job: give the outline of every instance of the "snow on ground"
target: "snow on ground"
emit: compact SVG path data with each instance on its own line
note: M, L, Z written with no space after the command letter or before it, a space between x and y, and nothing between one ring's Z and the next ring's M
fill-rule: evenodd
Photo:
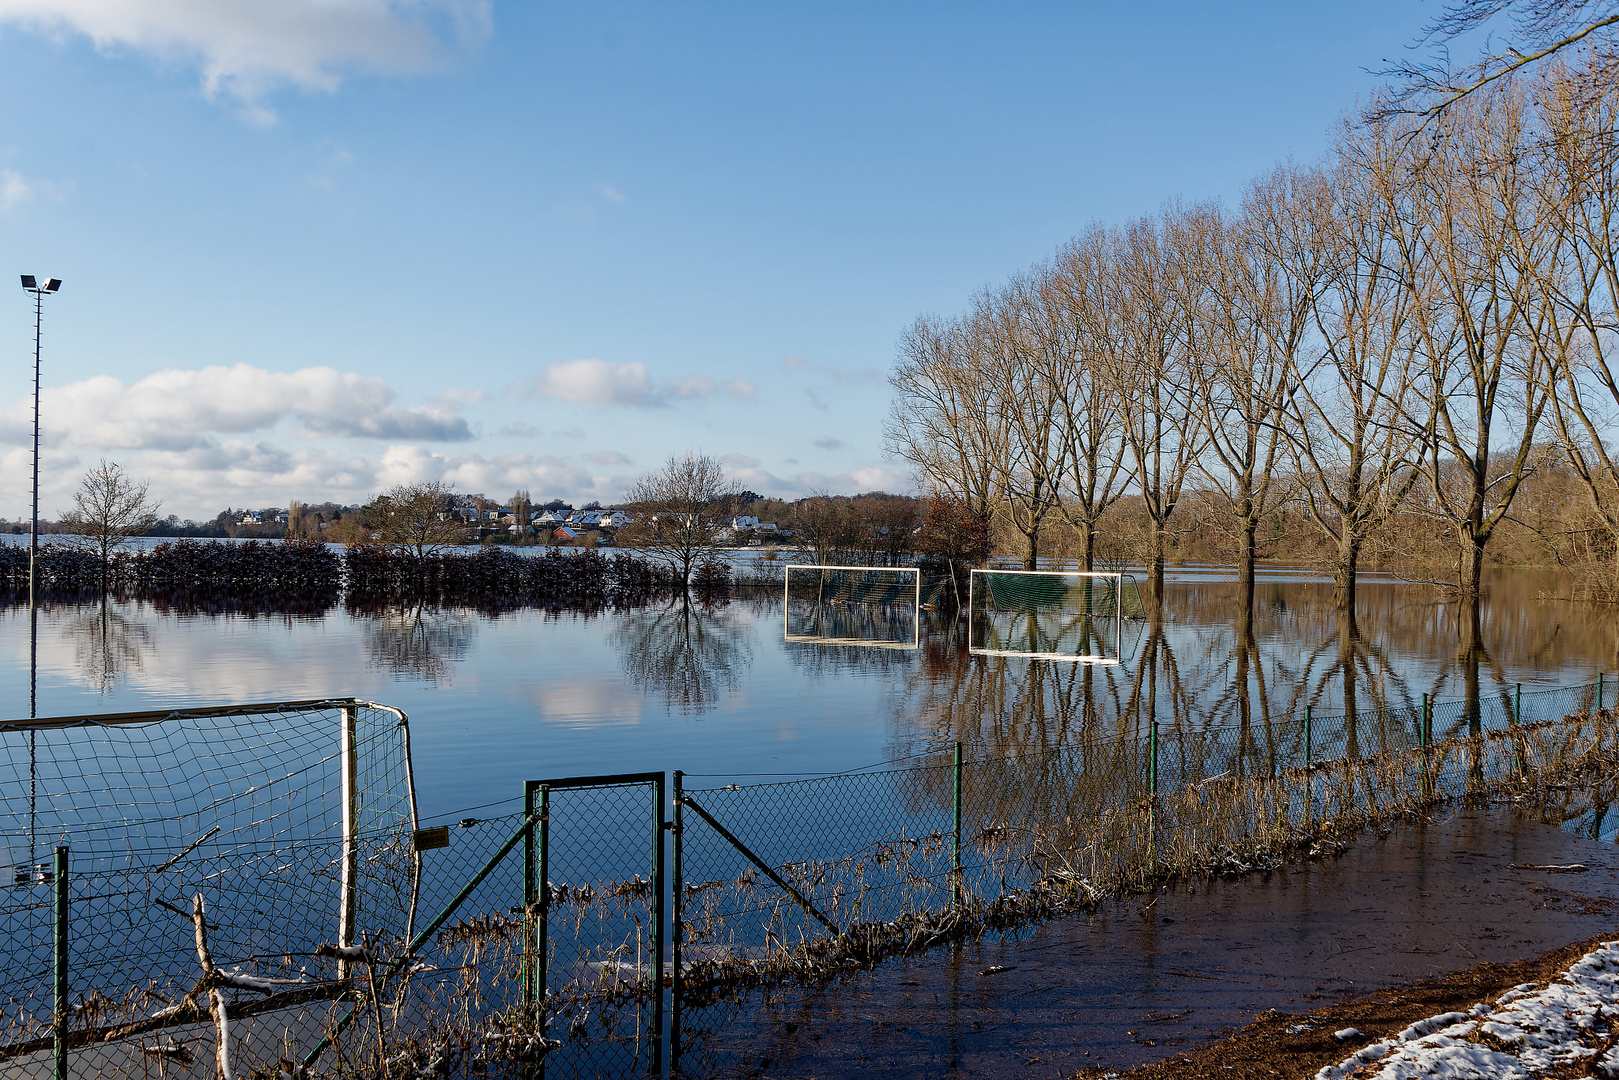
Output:
M1577 1065L1594 1077L1619 1078L1619 1046L1613 1021L1619 1020L1619 941L1612 941L1585 955L1562 975L1546 985L1521 984L1492 1003L1476 1005L1466 1013L1451 1012L1420 1021L1394 1036L1369 1044L1339 1064L1320 1069L1315 1080L1400 1080L1437 1077L1447 1080L1515 1080L1540 1076L1557 1067Z

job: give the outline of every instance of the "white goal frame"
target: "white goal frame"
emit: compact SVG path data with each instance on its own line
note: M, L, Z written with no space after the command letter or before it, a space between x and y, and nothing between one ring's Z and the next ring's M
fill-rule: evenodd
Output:
M917 650L920 646L921 598L921 570L915 567L849 566L787 563L783 569L783 624L784 640L788 642L829 645L838 645L897 650ZM815 635L791 634L789 627L790 577L793 570L806 571L833 571L908 573L912 575L914 587L913 612L913 639L909 642L894 642L857 638L830 637Z
M1068 662L1101 666L1118 666L1122 658L1091 654L1046 653L977 647L972 646L972 620L976 614L975 601L976 577L981 574L1016 575L1047 577L1098 578L1115 580L1116 611L1113 615L1092 616L1114 619L1117 629L1116 638L1122 653L1124 616L1122 611L1123 580L1130 575L1119 572L1049 570L1007 570L987 568L974 568L969 571L968 626L968 651L970 655L1013 657Z

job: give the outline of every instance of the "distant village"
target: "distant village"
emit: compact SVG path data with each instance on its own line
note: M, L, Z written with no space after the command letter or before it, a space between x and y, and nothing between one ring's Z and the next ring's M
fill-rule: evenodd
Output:
M501 505L481 495L457 495L441 514L441 519L458 518L468 524L467 542L613 547L618 529L634 520L630 511L593 502L577 508L558 498L537 506L517 496ZM150 529L146 535L207 538L318 538L335 542L352 542L362 538L364 505L335 503L307 504L296 502L287 507L228 508L211 519L199 521L168 515ZM754 514L738 513L715 539L724 545L791 543L794 531ZM784 510L789 506L745 492L738 504L760 503ZM0 522L0 531L26 533L27 522ZM41 521L41 532L58 532L55 522Z

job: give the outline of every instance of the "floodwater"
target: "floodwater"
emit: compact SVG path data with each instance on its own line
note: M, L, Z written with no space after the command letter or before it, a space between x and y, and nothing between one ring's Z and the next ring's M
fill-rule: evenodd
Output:
M516 809L526 779L681 769L695 788L855 769L964 746L969 759L1016 758L1092 741L1156 720L1171 732L1241 727L1256 768L1290 736L1303 710L1376 716L1433 700L1492 699L1591 681L1619 667L1619 611L1558 602L1556 578L1519 572L1493 578L1483 615L1484 651L1459 664L1454 606L1435 588L1365 577L1357 626L1339 624L1327 580L1284 568L1262 573L1251 617L1241 617L1229 573L1191 568L1171 575L1161 621L1133 624L1112 667L970 654L964 626L940 612L925 612L913 649L797 641L778 588L759 588L691 608L669 603L595 611L321 602L291 610L234 597L174 597L47 605L38 616L37 715L44 716L355 696L407 711L422 824L491 817ZM822 991L794 991L719 1026L703 1046L717 1070L753 1069L773 1075L1059 1075L1083 1064L1138 1064L1202 1042L1270 1007L1296 1011L1358 991L1489 960L1525 957L1611 927L1619 890L1610 832L1602 842L1496 814L1401 830L1330 861L1106 906L1089 919L1069 919L847 980ZM29 621L25 600L0 607L0 691L13 718L29 712ZM1578 862L1593 868L1576 878L1507 870L1507 864Z
M1408 825L1332 858L1274 872L1105 904L1092 917L1056 920L1017 938L991 939L919 963L893 964L822 990L791 993L715 1038L711 1054L740 1072L785 1076L1059 1077L1091 1064L1122 1068L1155 1061L1216 1039L1270 1009L1294 1014L1409 980L1455 972L1485 961L1507 962L1530 957L1613 928L1619 908L1619 848L1504 812L1472 811L1434 822ZM1585 873L1547 873L1512 866L1585 864Z
M1105 667L969 655L962 627L928 611L916 650L785 641L781 594L766 587L687 612L677 604L597 611L406 606L269 612L228 602L147 600L49 605L39 614L38 714L43 716L340 696L368 697L409 713L422 816L429 820L519 799L524 779L678 768L696 776L741 777L838 771L937 751L960 739L969 757L1014 757L1091 739L1151 717L1188 729L1295 720L1308 705L1321 715L1415 706L1424 693L1439 701L1588 682L1619 665L1619 613L1549 600L1557 582L1522 572L1493 579L1484 618L1485 651L1474 665L1457 664L1453 606L1431 587L1364 578L1357 628L1341 627L1330 603L1330 583L1291 570L1262 574L1252 620L1236 619L1234 585L1226 572L1193 569L1171 576L1162 624L1134 626L1121 664ZM0 714L28 714L28 617L15 597L0 613Z

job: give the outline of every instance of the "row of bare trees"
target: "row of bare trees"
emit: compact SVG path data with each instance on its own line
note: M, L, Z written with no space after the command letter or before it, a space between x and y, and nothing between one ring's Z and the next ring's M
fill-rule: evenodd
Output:
M1463 608L1476 609L1486 549L1526 478L1560 454L1574 470L1619 559L1619 381L1612 365L1619 293L1619 88L1591 94L1590 82L1562 68L1479 92L1421 123L1401 114L1345 122L1321 164L1282 167L1252 182L1234 211L1215 204L1171 205L1148 220L1088 228L1045 262L977 295L962 315L920 318L902 339L891 380L895 393L887 435L891 450L911 462L925 488L961 499L1022 537L1026 566L1036 565L1042 531L1059 522L1077 529L1089 569L1103 515L1120 500L1138 502L1150 533L1144 557L1157 594L1179 504L1191 490L1212 494L1222 507L1217 526L1232 534L1245 598L1252 598L1256 528L1283 503L1292 503L1332 545L1338 607L1353 613L1357 570L1366 540L1395 513L1423 516L1451 539Z

